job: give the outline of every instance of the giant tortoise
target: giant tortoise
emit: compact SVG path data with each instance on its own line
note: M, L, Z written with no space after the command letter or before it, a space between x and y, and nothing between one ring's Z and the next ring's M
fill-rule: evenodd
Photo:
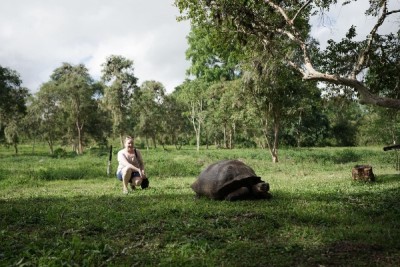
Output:
M195 181L190 187L195 191L197 197L205 196L206 197L217 200L227 200L231 201L245 199L266 199L271 197L269 190L269 184L261 180L261 178L255 174L254 170L241 161L237 160L223 160L212 164L202 171Z

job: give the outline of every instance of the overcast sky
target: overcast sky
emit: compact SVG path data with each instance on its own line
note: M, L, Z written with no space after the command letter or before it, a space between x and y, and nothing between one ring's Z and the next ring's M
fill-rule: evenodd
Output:
M169 92L184 81L185 71L189 65L185 58L185 51L187 47L186 35L190 32L189 22L177 22L178 9L173 6L173 0L31 0L0 0L0 65L16 70L20 74L25 86L29 88L32 92L37 91L41 84L48 81L52 72L64 62L74 64L84 63L95 80L100 79L101 71L101 65L109 55L121 55L134 61L135 76L139 78L139 85L146 80L155 80L161 82Z
M186 37L190 29L189 22L177 22L178 9L173 6L173 0L19 0L0 0L0 65L17 71L21 76L24 86L28 88L33 92L37 91L42 83L47 82L52 72L64 62L70 63L74 65L82 63L86 66L94 79L99 80L101 73L101 64L105 62L106 57L113 55L121 55L134 61L135 76L139 78L139 85L146 80L155 80L161 82L166 88L168 93L185 80L185 72L189 65L185 58L185 52L188 47ZM313 34L323 42L329 39L342 38L350 24L358 24L357 30L363 35L368 32L375 20L362 16L368 1L363 0L349 8L337 8L325 20L314 19ZM392 0L399 7L399 0Z

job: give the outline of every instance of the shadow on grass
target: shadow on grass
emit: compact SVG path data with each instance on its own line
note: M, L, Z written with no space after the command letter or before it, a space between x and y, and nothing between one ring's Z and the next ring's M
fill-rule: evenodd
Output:
M381 175L377 176L376 181L375 183L379 184L394 183L398 183L400 180L400 173L398 174L380 174Z
M295 265L300 266L324 265L329 266L377 266L400 266L400 245L398 241L400 237L400 207L397 202L400 194L400 187L381 190L373 185L363 192L351 193L326 193L292 194L281 191L275 192L273 200L270 204L276 209L275 214L279 219L279 229L288 227L294 229L303 229L301 239L314 239L310 236L306 237L304 233L315 234L318 238L320 244L313 248L300 248L305 253L299 256L299 262ZM293 231L289 236L294 236L298 234ZM390 175L385 182L394 177ZM281 203L286 203L283 210ZM291 239L286 241L291 244ZM303 259L306 263L302 263Z
M285 266L350 265L354 266L393 265L399 263L400 247L398 242L400 235L398 200L399 188L379 191L373 189L355 193L290 193L283 191L275 191L271 200L229 202L204 199L195 200L193 193L173 193L174 188L152 188L127 195L78 196L66 198L60 197L43 197L0 201L1 232L0 265L12 265L18 263L29 265L58 265L64 263L79 265L136 265L213 266L229 265L236 266Z
M3 180L8 179L8 177L12 176L12 172L8 170L4 169L0 169L0 181Z

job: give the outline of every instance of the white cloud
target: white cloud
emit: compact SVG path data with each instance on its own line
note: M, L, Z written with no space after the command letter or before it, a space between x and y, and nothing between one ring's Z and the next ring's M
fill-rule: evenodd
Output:
M155 80L163 83L169 93L183 81L189 64L185 59L185 51L187 47L186 36L190 30L188 22L177 22L178 9L172 6L174 0L119 0L115 1L103 0L71 0L67 1L59 0L12 0L14 1L0 1L0 65L13 69L20 73L23 84L33 92L37 91L40 85L48 80L52 72L64 62L75 64L84 63L93 77L99 79L102 64L109 55L121 55L134 61L135 73L141 83L147 80Z

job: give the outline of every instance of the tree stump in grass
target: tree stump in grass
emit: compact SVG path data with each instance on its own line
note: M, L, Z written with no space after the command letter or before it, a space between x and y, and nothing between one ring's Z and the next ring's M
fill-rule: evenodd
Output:
M375 177L373 173L372 166L368 165L357 165L352 168L352 176L353 180L366 181L370 182L375 181Z

